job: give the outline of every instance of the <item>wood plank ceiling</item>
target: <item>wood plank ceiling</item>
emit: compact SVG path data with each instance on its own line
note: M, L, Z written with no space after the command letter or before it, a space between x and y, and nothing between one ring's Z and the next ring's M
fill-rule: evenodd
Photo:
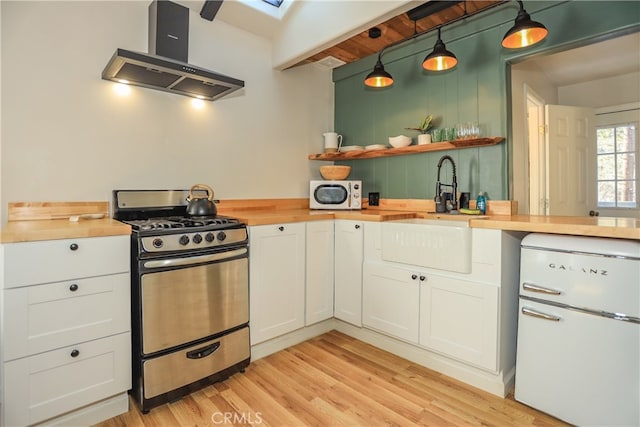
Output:
M506 1L440 1L432 0L414 9L417 13L420 8L429 6L438 8L447 6L444 10L438 11L428 16L414 20L410 19L411 11L375 25L382 32L379 38L370 38L368 29L336 45L326 49L295 65L302 65L308 63L320 61L330 56L338 59L346 63L351 63L378 52L385 47L393 43L407 38L417 33L434 29L466 15L468 17ZM514 20L518 10L514 9Z

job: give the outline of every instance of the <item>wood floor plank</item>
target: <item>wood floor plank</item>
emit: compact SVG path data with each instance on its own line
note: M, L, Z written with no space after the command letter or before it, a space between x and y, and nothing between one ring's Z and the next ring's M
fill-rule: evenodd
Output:
M132 400L129 412L101 423L96 427L235 426L433 426L560 427L568 424L521 404L510 397L503 399L369 345L336 331L332 331L253 362L244 373L235 374L227 380L202 389L176 402L160 406L144 416Z

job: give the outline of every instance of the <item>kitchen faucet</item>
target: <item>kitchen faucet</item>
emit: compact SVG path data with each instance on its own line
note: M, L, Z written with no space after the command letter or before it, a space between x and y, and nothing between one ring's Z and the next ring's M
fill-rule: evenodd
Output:
M436 212L441 213L455 211L457 211L457 185L456 166L454 160L448 155L443 155L439 161L437 166L438 170L437 174L436 191L435 201L436 207ZM452 164L453 170L453 178L451 184L444 184L440 182L440 174L442 165L446 159ZM448 199L442 194L442 187L450 187L452 191L452 199L450 204L446 203Z

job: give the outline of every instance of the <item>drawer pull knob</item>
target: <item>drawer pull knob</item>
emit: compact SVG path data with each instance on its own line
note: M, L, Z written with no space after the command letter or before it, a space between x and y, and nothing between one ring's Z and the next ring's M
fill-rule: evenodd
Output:
M425 281L426 279L427 278L423 275L422 275L419 277L420 281Z
M73 292L77 291L79 287L78 286L77 284L71 284L69 288L70 291Z
M280 226L279 225L278 230L282 232L283 230L284 232L284 226Z
M79 350L75 349L71 351L70 355L74 358L78 357L80 353Z
M69 247L71 251L76 251L78 248L79 247L77 243L72 243Z
M360 225L355 225L355 229L359 229L360 227Z
M412 274L411 277L412 280L416 280L418 276L416 274Z

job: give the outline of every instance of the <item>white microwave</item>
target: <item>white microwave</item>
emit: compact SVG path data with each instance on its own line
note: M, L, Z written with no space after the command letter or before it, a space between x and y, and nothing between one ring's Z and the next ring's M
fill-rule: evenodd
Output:
M362 182L359 180L312 180L310 183L310 209L317 209L340 210L362 209Z

